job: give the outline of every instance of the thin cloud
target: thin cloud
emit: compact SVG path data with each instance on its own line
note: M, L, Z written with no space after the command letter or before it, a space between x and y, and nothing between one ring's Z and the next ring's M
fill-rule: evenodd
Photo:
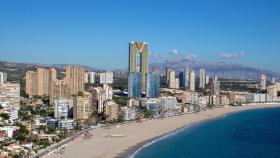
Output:
M151 52L149 53L151 57L156 58L166 58L167 56L167 55L160 53L155 52Z
M172 50L168 53L174 56L176 56L182 53L179 51L180 50L174 49Z
M221 59L227 59L240 58L246 54L244 53L246 52L242 51L238 53L221 53L218 58Z
M196 54L188 54L183 58L190 60L194 59L198 57Z

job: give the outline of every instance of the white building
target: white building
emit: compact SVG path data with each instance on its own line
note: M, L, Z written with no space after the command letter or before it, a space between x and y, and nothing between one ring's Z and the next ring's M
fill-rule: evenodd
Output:
M193 70L191 70L190 75L190 82L189 86L190 88L189 87L190 91L195 91L195 71Z
M9 138L12 138L15 133L15 131L19 130L19 127L15 126L3 126L5 127L0 127L0 131L1 131L5 133L6 133Z
M66 120L59 120L58 123L58 128L60 129L64 129L64 128L68 130L73 130L74 129L76 124L74 120L72 119L68 119Z
M262 74L260 78L260 89L262 90L266 90L266 85L267 79L266 75Z
M60 119L62 118L66 119L68 118L69 106L69 100L65 98L59 98L55 100L54 113L54 115L56 119Z
M7 82L7 74L3 72L0 72L0 84L2 84L6 82Z
M169 96L167 97L163 97L159 98L161 99L161 114L164 116L172 116L178 114L180 110L180 106L179 108L178 103L176 97Z
M89 83L93 83L91 84L95 83L95 77L96 73L94 72L88 72L89 79Z
M206 76L206 72L205 69L200 69L200 77L199 88L204 89L205 89Z
M99 74L100 79L100 83L103 84L112 84L113 82L113 72L109 71L102 73Z
M18 83L2 83L4 84L0 84L0 104L7 102L9 102L13 108L18 109L19 109L20 103L20 84Z
M183 93L182 94L182 103L185 104L189 104L193 105L194 104L198 104L199 100L199 94L196 92L191 92L193 91L189 92L188 91Z
M176 75L174 70L171 70L169 74L169 88L174 88L174 90L177 86L176 85Z

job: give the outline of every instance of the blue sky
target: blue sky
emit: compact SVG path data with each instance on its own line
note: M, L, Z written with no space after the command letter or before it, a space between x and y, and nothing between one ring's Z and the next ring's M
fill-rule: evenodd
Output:
M127 68L128 58L128 42L133 41L147 41L150 45L150 62L161 62L173 58L186 58L194 60L212 62L220 61L241 63L250 66L266 68L280 72L280 0L274 0L158 0L98 0L85 1L57 0L1 0L0 5L0 60L49 64L58 63L63 63L83 64L106 69Z

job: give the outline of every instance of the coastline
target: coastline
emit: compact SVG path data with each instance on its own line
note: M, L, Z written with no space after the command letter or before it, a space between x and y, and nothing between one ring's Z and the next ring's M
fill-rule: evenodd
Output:
M106 158L117 157L115 158L131 157L134 153L139 151L146 146L158 141L192 126L192 125L227 116L233 113L249 110L267 108L280 107L280 104L274 103L276 104L260 104L248 105L237 107L231 107L233 106L209 109L196 113L187 114L179 116L170 117L162 119L150 120L145 121L142 123L136 123L136 122L123 125L119 128L99 129L92 131L93 136L92 140L84 140L80 138L71 142L67 146L64 154L54 154L45 156L45 157L56 158L83 157L89 158L94 157L101 158ZM117 138L106 138L104 137L109 134L123 134L125 137Z

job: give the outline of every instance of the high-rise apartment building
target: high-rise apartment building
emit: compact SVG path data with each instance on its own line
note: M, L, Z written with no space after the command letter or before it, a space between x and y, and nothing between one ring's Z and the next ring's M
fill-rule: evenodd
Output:
M148 73L146 77L147 78L146 85L147 83L146 88L146 97L149 98L156 98L160 96L160 75L158 74L152 73Z
M20 84L18 83L2 83L4 84L0 84L0 104L5 103L7 103L8 102L13 108L18 109L19 109L20 105Z
M74 119L84 121L84 120L88 119L89 115L90 117L93 111L91 96L88 94L84 95L86 96L80 96L74 97L73 102L73 113Z
M57 119L67 119L68 117L69 108L70 104L68 99L64 98L57 98L54 103L54 117Z
M110 121L117 120L118 120L119 116L119 112L120 110L119 105L114 102L115 101L109 100L104 103L105 109L106 120Z
M262 74L260 78L260 89L262 90L266 90L266 85L267 79L266 75Z
M26 82L25 89L26 93L30 95L31 96L38 95L37 89L38 85L37 72L31 71L27 71L26 74Z
M204 89L205 89L205 84L206 86L205 82L206 84L206 73L205 69L200 69L200 77L199 88Z
M57 74L56 69L52 68L53 69L38 68L36 72L32 71L27 71L26 74L26 93L30 95L31 96L38 95L40 96L44 95L51 96L54 92L53 86L56 81L57 77Z
M195 91L195 72L196 71L192 70L190 72L190 78L189 87L190 91Z
M98 112L99 113L103 113L104 111L104 102L109 98L106 98L106 91L101 87L96 87L92 90L91 94L92 107L93 110Z
M89 83L93 83L91 84L95 83L95 77L96 73L94 72L88 72L89 82Z
M84 77L85 72L84 68L77 66L68 65L66 68L66 76L65 78L66 82L70 89L70 94L72 95L76 95L78 92L83 91L84 91Z
M135 42L133 41L129 43L129 73L141 72L141 92L145 92L146 88L146 75L148 71L148 44L145 42ZM140 70L138 72L137 69L138 65L140 68ZM140 56L140 60L138 60L138 56L139 58ZM138 64L137 60L138 61L140 62Z
M141 84L142 74L137 72L131 72L130 74L129 72L128 79L128 97L133 98L141 98Z
M3 72L0 72L0 84L2 84L6 82L7 82L7 74Z
M170 72L173 70L170 68L166 68L166 85L169 86L170 76Z
M168 76L169 80L169 86L167 87L171 88L175 88L174 89L178 86L176 86L176 75L174 70L172 69L169 73L169 78Z
M185 71L180 72L179 75L180 87L184 88L188 88L189 86L189 78L190 70L188 67L183 70Z
M100 83L103 84L112 84L113 82L113 72L109 71L104 72L99 74L100 79Z

